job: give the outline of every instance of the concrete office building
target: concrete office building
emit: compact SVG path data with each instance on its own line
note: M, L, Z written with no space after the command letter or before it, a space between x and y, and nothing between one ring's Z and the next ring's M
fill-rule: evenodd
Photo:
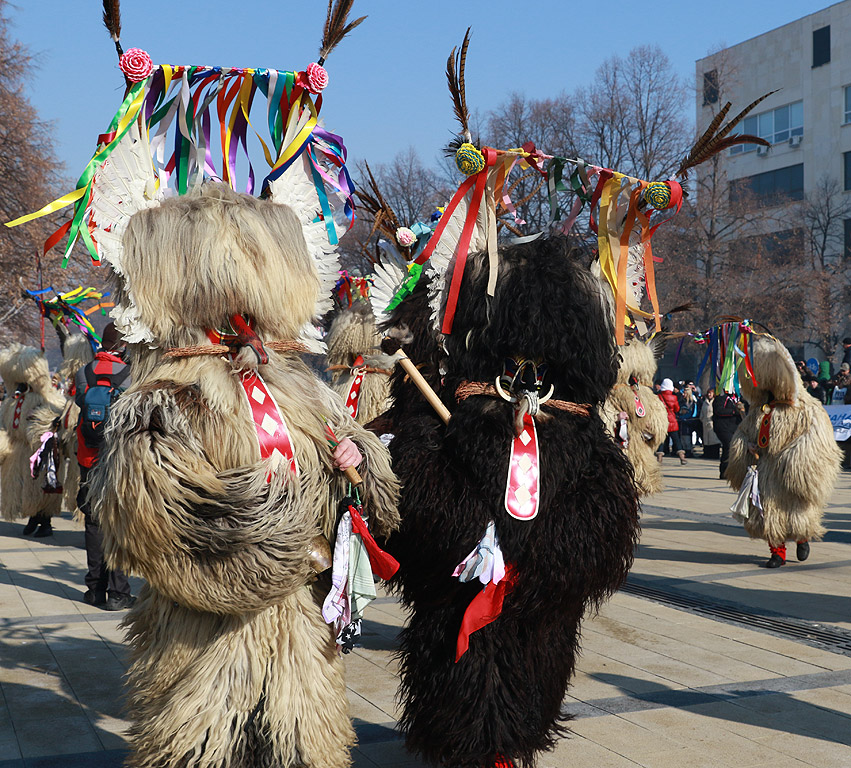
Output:
M732 200L740 189L769 205L772 197L802 200L815 192L823 178L833 178L839 186L840 193L851 200L851 0L844 1L696 61L697 92L696 125L705 127L725 101L733 102L733 113L768 91L777 89L735 130L758 135L772 143L770 148L748 145L729 150L726 165ZM791 247L803 247L804 239L799 220L772 225L775 232L787 227ZM833 247L835 259L843 257L842 223L837 222L837 237ZM844 224L844 251L851 257L851 216Z

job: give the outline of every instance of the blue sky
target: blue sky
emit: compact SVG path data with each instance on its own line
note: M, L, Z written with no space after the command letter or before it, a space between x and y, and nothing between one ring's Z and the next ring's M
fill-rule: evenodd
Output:
M538 99L589 83L594 71L606 57L645 43L663 47L680 76L693 78L695 60L720 47L734 44L831 5L823 1L774 0L770 3L715 0L711 3L577 2L573 0L475 1L355 0L355 14L370 16L328 59L329 81L322 114L329 129L344 136L351 156L380 163L413 145L427 164L434 159L455 128L443 71L449 51L462 40L467 25L474 27L467 67L468 105L485 113L516 90ZM302 69L316 59L326 0L252 0L206 0L194 4L183 0L124 0L122 10L122 45L146 49L157 63ZM100 20L101 0L19 0L7 9L13 23L12 34L37 54L38 67L29 76L28 94L42 118L55 124L56 154L75 179L91 155L97 135L104 130L123 96L123 83L112 44Z

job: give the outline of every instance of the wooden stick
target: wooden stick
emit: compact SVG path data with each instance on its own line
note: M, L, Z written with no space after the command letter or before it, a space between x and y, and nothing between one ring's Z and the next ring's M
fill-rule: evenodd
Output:
M357 487L363 484L363 478L359 474L355 467L351 466L344 470L344 474L349 481L353 487Z
M451 414L437 394L431 387L404 351L400 349L396 354L398 363L408 375L444 423L448 424Z

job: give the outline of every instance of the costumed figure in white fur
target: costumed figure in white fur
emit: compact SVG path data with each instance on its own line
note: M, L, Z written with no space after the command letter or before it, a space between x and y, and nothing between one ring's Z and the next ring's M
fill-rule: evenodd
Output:
M824 508L832 492L839 470L842 455L834 440L832 425L822 405L807 392L788 350L773 337L759 336L753 340L751 359L754 378L746 374L740 377L742 395L749 404L749 410L732 439L726 477L733 489L740 491L740 499L733 508L751 537L766 540L772 554L766 567L776 568L786 564L786 541L795 541L797 560L805 560L810 555L809 541L822 538L825 530L821 523Z
M355 614L347 588L348 553L365 544L372 564L375 546L368 533L384 537L398 525L398 485L381 441L352 420L340 398L317 379L300 357L311 346L315 320L330 309L330 292L339 269L334 244L349 222L351 195L338 160L346 155L338 138L317 126L318 93L328 81L320 62L357 22L347 23L348 1L330 5L319 61L302 72L178 68L168 84L160 67L125 66L126 60L144 64L147 55L133 48L122 57L122 69L133 84L117 121L124 126L104 147L81 218L116 285L114 318L132 354L132 384L111 407L99 458L89 477L89 500L101 528L108 565L147 580L125 623L133 655L129 674L130 754L126 764L138 768L341 768L349 764L354 739L338 646ZM268 201L240 194L223 184L204 182L210 158L199 146L205 114L216 121L216 93L268 94L272 123L286 128L270 139L279 160L263 184ZM190 92L197 107L193 128L181 136L193 146L169 179L168 160L157 156L149 111L132 112L147 94L153 102ZM252 105L233 103L224 123L237 129ZM223 146L224 178L237 175ZM107 25L117 42L116 14L106 14ZM170 129L182 131L184 112L180 111ZM333 575L327 574L335 531ZM319 156L324 173L313 173Z
M63 337L62 345L63 361L58 372L60 381L64 389L65 402L61 412L57 415L52 405L44 405L34 413L33 420L35 425L34 429L41 434L51 431L55 433L57 444L57 467L62 488L61 512L78 516L76 501L80 478L77 456L77 425L79 418L79 409L74 400L75 393L74 384L77 371L93 360L94 352L91 343L85 334L75 333ZM82 522L81 516L77 522Z
M325 341L327 347L326 370L331 374L331 388L340 395L353 418L362 424L367 424L390 408L390 378L395 361L380 350L381 337L377 331L372 308L369 303L369 286L366 278L353 278L344 272L335 289L339 310L333 317Z
M624 450L634 469L636 483L642 496L655 494L663 490L663 479L660 465L655 456L656 449L667 436L668 423L665 407L651 389L657 368L653 342L646 343L637 337L624 346L619 347L621 359L616 382L603 406L602 415L607 427Z
M34 479L30 459L41 446L42 430L34 415L41 410L47 410L51 415L50 422L61 413L65 400L51 382L47 360L37 348L14 344L0 354L0 371L7 394L0 408L0 509L3 519L10 521L25 517L29 519L23 531L24 535L48 536L52 534L51 517L60 513L61 494L44 492L40 475Z

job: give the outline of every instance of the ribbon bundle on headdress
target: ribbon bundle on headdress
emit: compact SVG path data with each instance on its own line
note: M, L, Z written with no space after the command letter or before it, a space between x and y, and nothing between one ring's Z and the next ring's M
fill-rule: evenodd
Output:
M414 262L422 265L431 258L442 241L446 246L443 258L435 263L435 270L442 279L450 259L456 258L440 330L450 335L468 252L487 249L489 258L489 275L487 293L494 296L498 269L497 240L497 220L499 207L515 216L516 212L507 193L505 184L515 166L519 164L534 167L535 147L530 144L527 149L515 149L501 152L490 147L483 147L480 154L482 162L474 164L461 158L458 162L459 167L472 171L462 183L447 205L429 242ZM474 151L463 144L457 155Z
M74 203L74 216L47 241L50 248L68 233L65 262L78 238L84 241L94 262L100 261L99 249L92 236L95 229L91 203L95 174L135 125L140 127L139 136L147 143L155 188L146 190L148 199L164 194L165 186L180 195L209 178L218 178L236 188L238 159L242 153L248 162L246 192L254 192L255 174L248 152L248 135L251 130L260 142L270 171L263 181L263 191L304 154L307 158L330 242L336 244L338 237L329 196L337 198L351 226L353 219L352 185L345 167L346 151L341 138L316 125L322 98L311 93L304 73L261 69L235 69L218 67L161 65L154 67L148 76L132 85L105 133L99 137L97 151L81 175L74 190L37 211L6 224L14 227ZM266 101L263 125L269 131L266 143L249 117L259 91Z
M584 206L588 204L590 229L597 237L600 271L611 289L615 302L615 330L618 344L625 344L625 327L634 322L641 328L644 320L653 320L656 332L661 331L661 321L656 290L651 238L660 225L680 211L683 196L682 187L676 180L649 182L598 166L587 166L584 162L555 157L547 165L547 182L552 220L557 222L561 215L556 193L569 190L576 195L571 211L560 227L566 233L572 228ZM573 161L577 166L569 177L570 187L565 184L563 178L564 164ZM646 288L653 312L643 311L640 305Z
M104 314L106 309L115 306L112 302L103 301L110 295L89 287L85 289L81 286L70 291L60 293L51 288L32 291L26 289L26 294L35 301L43 317L48 318L58 332L61 325L66 328L73 323L87 337L94 350L102 340L87 317L99 310ZM84 308L83 303L95 301L94 305ZM46 298L49 293L54 293L54 297Z
M710 374L710 387L726 392L740 393L738 369L743 362L751 380L757 385L752 363L753 355L753 337L755 333L749 320L720 323L703 332L686 334L680 344L678 354L686 337L692 337L697 344L705 344L707 348L701 363L698 374L698 381L708 366Z

